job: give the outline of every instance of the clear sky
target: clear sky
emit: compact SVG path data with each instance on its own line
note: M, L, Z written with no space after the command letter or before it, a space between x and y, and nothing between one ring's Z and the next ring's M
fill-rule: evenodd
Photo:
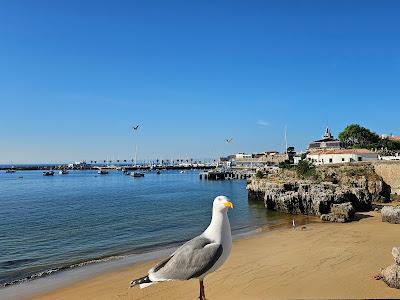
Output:
M111 158L127 159L133 156L135 144L139 146L139 158L211 157L239 151L250 152L284 149L284 128L286 124L289 144L303 151L310 140L320 138L327 124L335 136L347 124L355 122L381 133L400 134L400 1L141 1L0 1L0 163L57 162ZM135 124L142 124L137 134L133 135L131 128ZM234 137L233 143L227 144L224 139Z

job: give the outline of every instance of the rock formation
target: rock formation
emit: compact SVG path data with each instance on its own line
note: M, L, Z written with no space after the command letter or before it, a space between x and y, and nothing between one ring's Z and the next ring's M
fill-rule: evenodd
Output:
M294 170L281 170L262 179L252 178L247 185L249 200L263 201L267 208L286 213L295 214L302 214L320 216L322 220L328 221L343 222L351 221L355 211L367 211L372 209L372 201L390 199L390 189L374 171L372 166L368 165L342 165L340 166L325 166L317 168L313 178L299 178Z
M390 287L400 289L400 247L394 247L392 250L392 254L395 262L396 263L390 266L389 266L381 271L381 279Z
M400 206L384 206L381 210L381 214L382 220L383 222L387 222L396 224L400 224Z
M335 222L339 222L343 223L345 222L349 222L353 219L355 212L353 205L349 202L345 202L347 203L337 204L332 204L331 207L331 212L328 214L322 214L321 216L321 220L326 221Z

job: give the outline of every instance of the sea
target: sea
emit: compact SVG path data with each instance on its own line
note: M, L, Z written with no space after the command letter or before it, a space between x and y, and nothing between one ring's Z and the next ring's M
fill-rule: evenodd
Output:
M200 233L208 226L211 216L212 200L220 194L231 198L235 208L229 211L229 217L234 237L253 232L258 228L268 225L290 224L291 220L287 215L266 210L262 202L248 202L245 180L208 181L199 179L199 172L194 170L180 171L162 171L159 175L152 171L146 172L145 177L135 178L118 171L110 171L108 175L98 175L96 171L72 171L65 175L43 176L41 171L18 171L14 173L0 172L0 289L62 272L81 268L88 265L124 259L124 257L145 258L144 254L172 249Z

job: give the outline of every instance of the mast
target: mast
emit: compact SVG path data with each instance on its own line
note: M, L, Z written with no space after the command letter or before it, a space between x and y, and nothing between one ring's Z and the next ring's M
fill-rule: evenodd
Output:
M287 139L287 125L285 125L285 134L284 132L285 138L285 154L287 155L288 144Z
M136 168L137 164L137 155L138 147L136 144L135 151L135 159L134 157L135 163L134 162Z

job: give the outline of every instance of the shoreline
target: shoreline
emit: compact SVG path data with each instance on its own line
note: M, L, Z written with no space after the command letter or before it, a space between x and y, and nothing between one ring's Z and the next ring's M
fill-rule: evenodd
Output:
M157 260L170 254L184 242L164 248L158 248L142 253L138 253L119 255L81 263L81 265L66 267L44 276L26 280L21 279L21 281L14 284L7 285L0 288L0 298L12 300L15 299L29 299L33 296L50 293L54 290L61 289L81 281L89 280L94 277L121 270L127 267L131 267L152 261L156 262ZM291 223L284 221L276 224L265 225L257 228L249 228L249 230L236 232L233 236L234 241L245 239L249 237L258 235L266 232L283 230L292 227ZM296 221L298 226L319 222L319 218L311 216L295 215ZM46 270L41 273L46 273Z
M221 269L207 277L205 281L207 299L254 299L281 298L400 298L400 291L388 287L384 282L375 280L373 276L378 272L380 267L385 267L393 263L391 248L399 244L400 229L398 225L381 222L379 213L373 211L359 214L358 221L343 224L331 223L309 223L304 230L287 229L266 231L234 241L231 256ZM80 298L87 299L196 299L198 295L198 280L166 282L157 284L145 289L128 288L129 281L146 273L157 260L149 260L109 272L39 295L33 295L27 299L39 300Z

